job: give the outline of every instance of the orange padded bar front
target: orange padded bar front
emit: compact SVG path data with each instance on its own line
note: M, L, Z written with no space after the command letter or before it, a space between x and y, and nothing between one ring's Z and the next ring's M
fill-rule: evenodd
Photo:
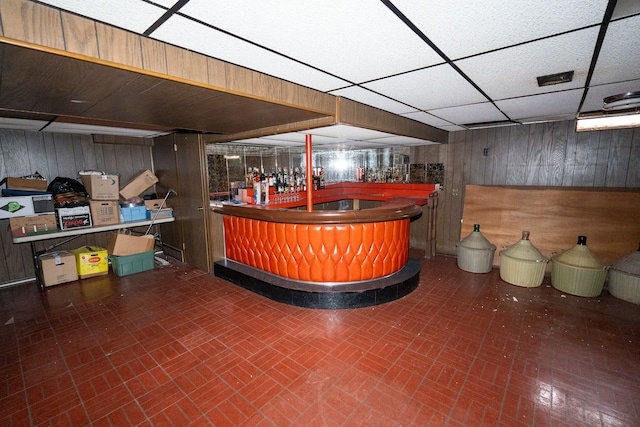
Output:
M365 223L325 224L303 224L274 222L235 216L224 215L226 257L230 259L288 279L315 282L349 282L369 280L386 276L396 272L405 266L408 260L409 236L409 218L395 220Z

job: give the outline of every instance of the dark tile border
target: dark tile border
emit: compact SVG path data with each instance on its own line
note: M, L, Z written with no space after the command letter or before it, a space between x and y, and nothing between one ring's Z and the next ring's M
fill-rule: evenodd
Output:
M214 263L214 275L256 293L276 301L295 306L320 309L341 309L373 306L399 299L415 290L419 284L420 262L410 258L404 268L393 274L383 278L362 282L331 284L308 283L287 279L229 260L221 260Z

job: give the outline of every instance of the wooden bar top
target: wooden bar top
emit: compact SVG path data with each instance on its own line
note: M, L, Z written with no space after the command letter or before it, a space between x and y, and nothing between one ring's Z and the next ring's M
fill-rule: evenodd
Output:
M315 210L311 212L304 210L290 209L306 205L306 197L301 197L298 201L281 204L255 205L250 204L242 205L226 204L221 207L215 208L214 212L226 215L282 223L319 224L365 223L397 220L414 217L422 212L420 205L427 204L430 195L437 190L437 186L432 184L350 183L327 184L324 189L313 191L313 200L314 204L350 199L383 201L381 205L374 208L358 210Z

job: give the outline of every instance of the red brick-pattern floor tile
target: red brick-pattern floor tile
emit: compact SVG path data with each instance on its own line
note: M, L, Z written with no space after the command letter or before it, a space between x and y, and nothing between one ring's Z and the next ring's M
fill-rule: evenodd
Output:
M111 274L39 290L34 283L0 289L0 319L15 319L0 327L0 425L184 426L449 426L640 426L640 378L635 373L640 362L640 313L635 305L613 298L606 289L599 298L581 298L563 294L552 287L548 276L539 288L521 288L501 282L497 269L483 275L459 271L454 258L440 256L423 261L419 288L402 299L378 306L351 310L313 310L279 304L178 262L124 278Z

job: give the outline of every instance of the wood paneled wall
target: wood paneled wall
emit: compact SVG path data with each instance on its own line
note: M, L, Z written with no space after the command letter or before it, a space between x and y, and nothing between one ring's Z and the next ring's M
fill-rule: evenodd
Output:
M61 134L16 130L0 129L0 179L9 176L24 176L38 171L49 182L58 176L62 177L77 178L79 170L98 170L120 175L121 184L125 183L145 169L152 169L151 145L94 144L91 135ZM29 243L13 244L9 228L9 219L1 219L0 224L0 284L24 279L34 276ZM108 237L105 232L81 237L62 246L61 249L69 249L87 245L106 246ZM37 243L38 250L61 240L53 239Z
M575 133L573 120L546 124L526 125L480 130L451 132L448 144L417 147L411 149L411 163L443 163L445 167L445 185L439 196L437 223L437 253L453 254L460 236L465 184L640 188L640 129L579 133ZM120 174L123 183L142 170L152 168L151 147L130 145L94 144L90 136L46 133L0 129L0 177L30 174L37 170L49 180L59 176L75 177L80 169L97 169ZM28 244L13 245L8 229L8 220L0 220L0 283L32 277L33 273ZM106 237L100 242L100 235L92 235L68 244L71 248L87 244L106 244Z
M456 244L460 238L465 186L469 184L496 185L633 188L640 188L640 128L607 131L576 133L574 120L551 123L515 126L449 133L449 144L417 147L411 149L411 163L443 163L445 167L445 188L440 192L437 223L437 253L455 254Z

